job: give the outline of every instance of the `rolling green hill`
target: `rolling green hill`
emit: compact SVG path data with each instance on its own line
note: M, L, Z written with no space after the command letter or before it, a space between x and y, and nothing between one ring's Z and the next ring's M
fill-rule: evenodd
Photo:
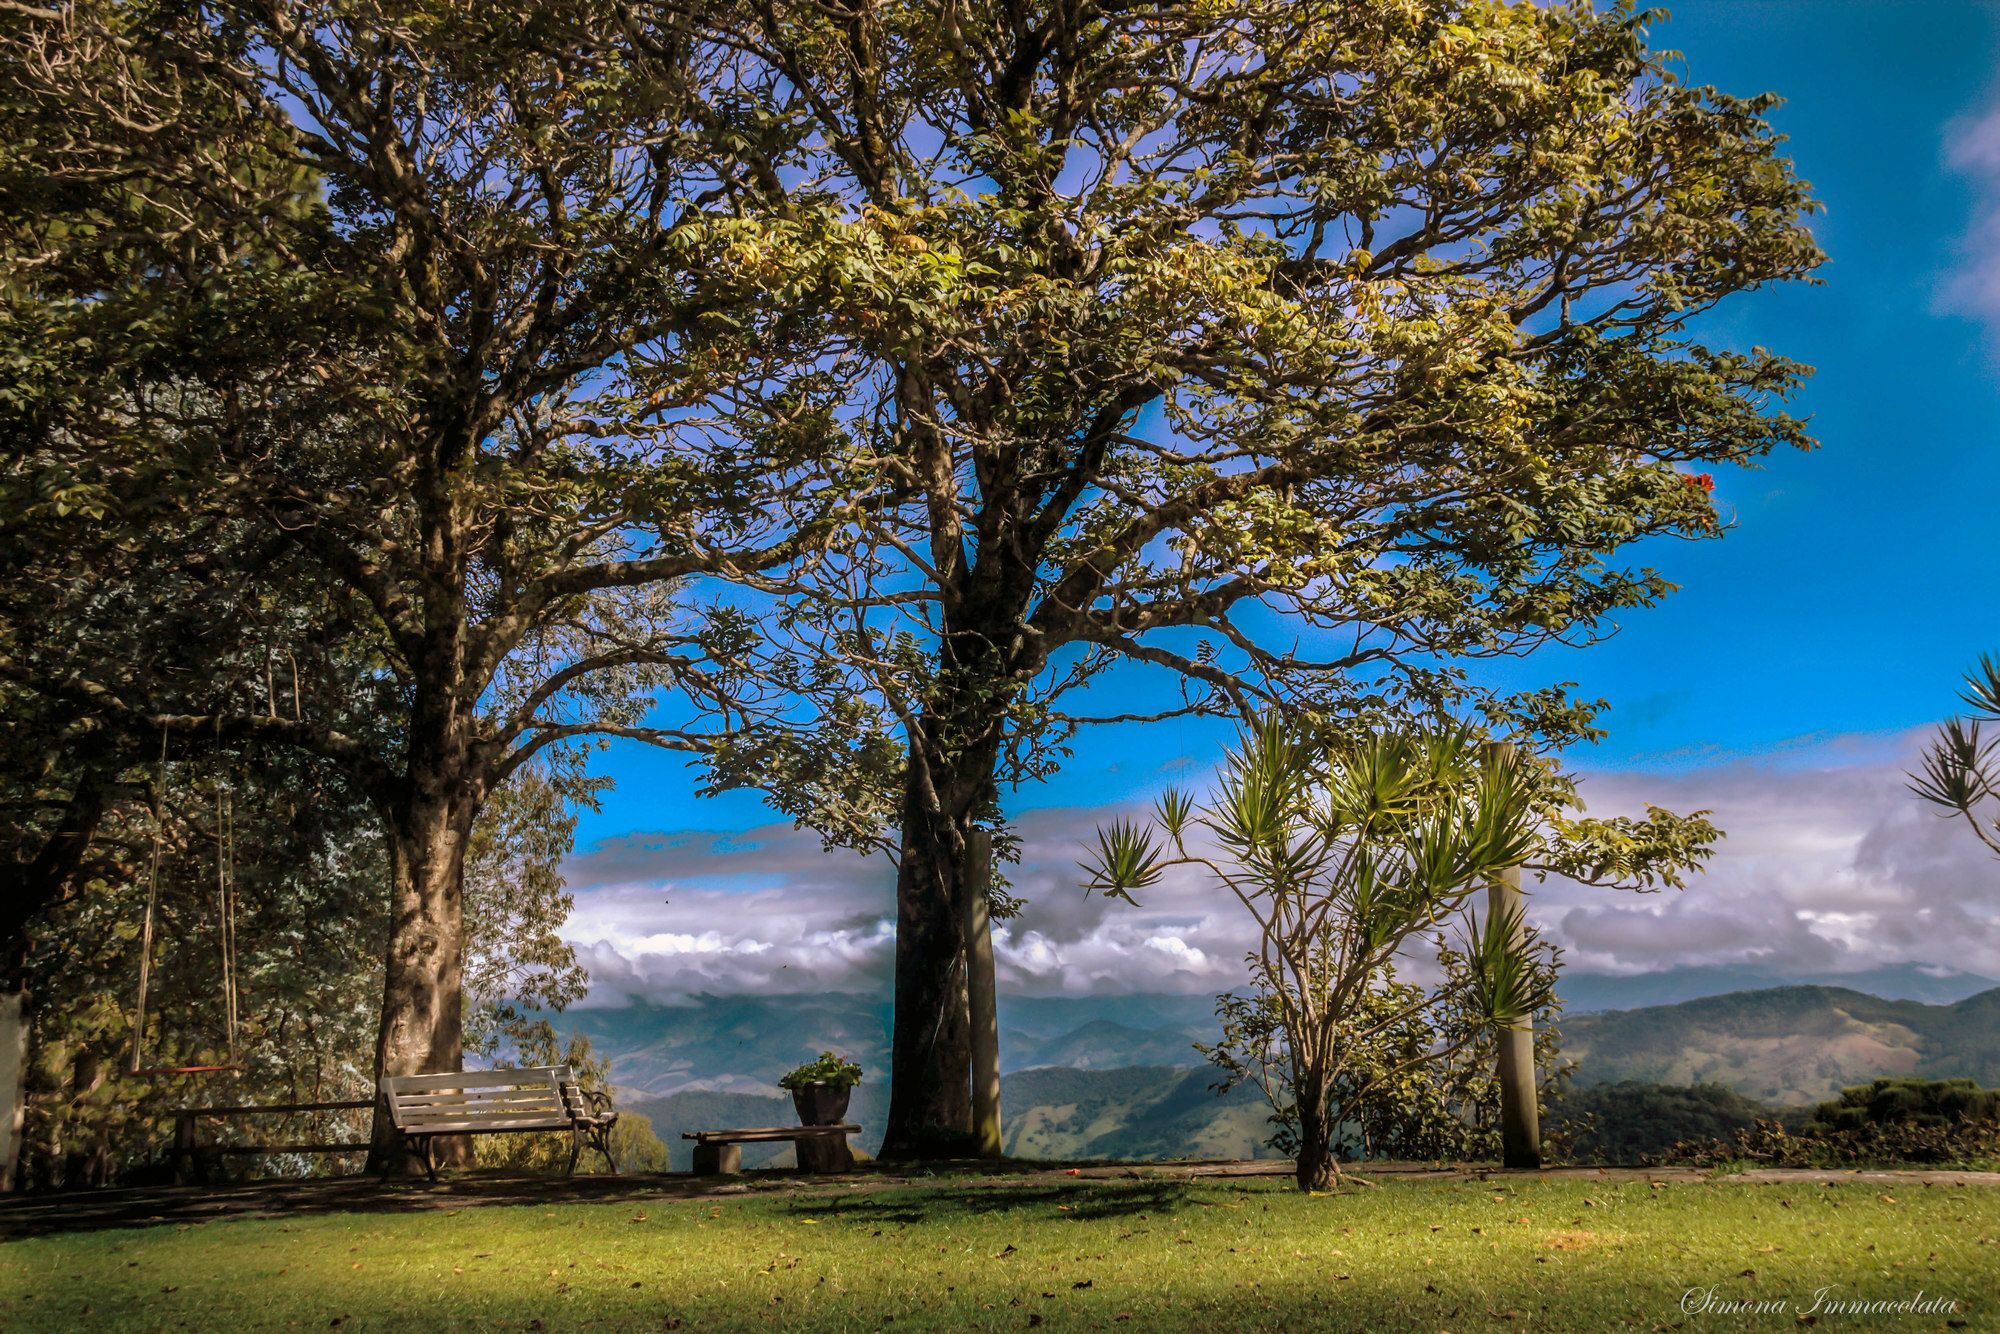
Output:
M1804 1104L1833 1096L1840 1088L1882 1075L1911 1074L1936 1078L1968 1076L1987 1086L2000 1081L2000 988L1947 1005L1883 999L1841 987L1794 986L1716 996L1678 1004L1569 1018L1563 1025L1565 1054L1578 1062L1578 1084L1595 1085L1634 1080L1675 1086L1717 1082L1753 1099L1780 1104Z

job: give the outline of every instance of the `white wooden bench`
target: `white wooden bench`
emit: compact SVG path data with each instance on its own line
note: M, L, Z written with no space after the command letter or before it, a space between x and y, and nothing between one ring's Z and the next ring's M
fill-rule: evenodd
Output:
M618 1116L605 1092L583 1089L569 1066L556 1066L383 1077L378 1088L405 1146L420 1156L430 1180L437 1180L433 1144L437 1136L538 1131L568 1131L572 1137L568 1169L571 1174L586 1146L600 1153L614 1174L618 1171L609 1138Z

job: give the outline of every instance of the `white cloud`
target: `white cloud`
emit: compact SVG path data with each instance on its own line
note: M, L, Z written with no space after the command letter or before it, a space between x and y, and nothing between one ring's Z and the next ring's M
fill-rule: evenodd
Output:
M1920 805L1904 786L1921 737L1834 738L1777 766L1736 761L1669 775L1602 773L1586 776L1583 793L1596 813L1637 812L1648 800L1678 810L1709 809L1728 835L1711 865L1684 890L1642 895L1555 882L1529 886L1531 916L1566 950L1572 971L1629 974L1685 965L1753 963L1784 973L1828 972L1911 962L2000 974L2000 868L1967 833ZM565 931L592 970L594 1001L712 991L878 990L887 986L893 964L893 872L886 860L823 850L815 836L775 825L744 831L689 831L612 839L571 860L567 868L578 906ZM995 950L1002 988L1016 994L1157 991L1213 992L1239 984L1254 935L1240 904L1192 870L1170 874L1130 906L1083 892L1076 862L1097 823L1134 810L1034 810L1020 816L1025 861L1010 874L1029 904L1020 918L996 926Z
M1945 155L1948 165L1972 179L1975 191L1975 210L1962 242L1963 254L1960 264L1947 275L1940 296L1944 309L2000 321L2000 104L1981 114L1956 120L1946 128Z

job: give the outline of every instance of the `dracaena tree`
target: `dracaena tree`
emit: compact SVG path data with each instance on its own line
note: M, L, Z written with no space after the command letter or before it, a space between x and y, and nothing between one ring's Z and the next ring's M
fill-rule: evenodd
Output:
M1967 675L1960 697L1968 709L1967 715L1944 722L1923 758L1922 772L1912 777L1911 790L1947 815L1961 818L1988 849L2000 857L2000 741L1986 733L1986 725L2000 723L2000 660L1983 655L1977 669Z
M1806 442L1801 424L1776 409L1803 369L1769 351L1711 346L1696 321L1735 292L1805 275L1821 258L1804 224L1813 205L1766 118L1773 98L1739 99L1683 81L1631 6L1382 0L1220 0L1195 6L1072 0L996 5L957 0L776 1L704 9L706 29L752 62L803 123L794 178L842 210L818 381L877 494L783 619L799 703L790 734L763 729L721 757L723 780L776 787L808 819L834 813L898 853L894 1092L883 1153L904 1156L963 1143L969 1064L960 953L963 837L1011 784L1047 774L1082 724L1190 712L1246 715L1284 699L1341 707L1441 701L1488 706L1557 741L1589 733L1590 711L1555 690L1502 700L1467 681L1470 660L1592 640L1671 585L1622 553L1645 537L1715 537L1723 527L1701 471ZM842 777L845 758L890 782L886 799Z
M382 817L392 906L376 1064L381 1074L458 1069L465 942L461 885L471 833L490 794L550 749L616 736L673 746L697 743L644 720L657 692L671 688L728 709L735 627L692 619L672 589L687 578L766 576L814 542L827 512L813 483L822 433L772 374L810 303L782 300L786 270L768 259L776 233L809 250L810 218L766 212L739 142L770 152L784 128L742 101L730 51L702 42L676 12L578 0L470 6L415 0L230 0L197 6L82 0L56 9L17 5L4 19L9 188L50 207L8 212L6 296L10 354L42 358L69 392L59 410L20 391L5 425L23 440L6 479L83 554L96 542L147 549L162 570L223 546L252 588L277 598L296 577L342 632L344 674L299 683L300 708L268 709L263 682L201 674L166 683L127 668L144 652L99 657L21 620L0 641L0 673L16 687L131 733L301 747L337 764Z
M1207 803L1172 789L1159 800L1151 825L1122 822L1100 831L1087 886L1128 901L1177 867L1203 872L1242 906L1257 930L1248 958L1250 994L1219 997L1226 1038L1210 1055L1232 1080L1251 1080L1266 1094L1286 1132L1301 1190L1327 1190L1340 1175L1335 1145L1340 1126L1414 1070L1450 1062L1482 1033L1517 1022L1550 1004L1555 972L1521 948L1520 908L1475 913L1473 898L1504 873L1530 866L1641 886L1678 882L1679 869L1704 857L1715 833L1699 816L1678 823L1671 846L1641 837L1634 821L1581 819L1563 813L1574 789L1562 776L1527 754L1486 746L1472 728L1457 724L1375 731L1310 730L1270 717L1256 724L1227 758ZM1382 1038L1425 1012L1449 1009L1472 1016L1450 1041L1419 1045L1382 1060ZM1436 937L1459 963L1435 986L1394 984L1394 967Z

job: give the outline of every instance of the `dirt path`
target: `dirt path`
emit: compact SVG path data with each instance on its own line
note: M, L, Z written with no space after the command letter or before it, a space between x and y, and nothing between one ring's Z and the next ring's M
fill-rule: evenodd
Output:
M458 1174L434 1186L421 1182L382 1183L371 1177L245 1183L240 1185L122 1188L48 1195L0 1197L0 1239L106 1228L193 1224L230 1218L300 1216L333 1213L396 1213L566 1202L607 1204L759 1194L842 1191L871 1192L938 1183L942 1175L958 1187L992 1189L1113 1181L1152 1182L1283 1176L1291 1169L1279 1160L1057 1166L1025 1165L1000 1171L973 1164L948 1165L936 1172L908 1173L870 1166L845 1177L810 1177L788 1172L754 1172L731 1178L701 1178L680 1174L556 1178L485 1172ZM1371 1180L1484 1180L1512 1177L1637 1181L1791 1184L1848 1181L1904 1185L2000 1186L2000 1173L1961 1171L1872 1171L1762 1170L1720 1175L1701 1169L1564 1167L1524 1173L1477 1166L1441 1168L1414 1164L1380 1164L1356 1174Z

